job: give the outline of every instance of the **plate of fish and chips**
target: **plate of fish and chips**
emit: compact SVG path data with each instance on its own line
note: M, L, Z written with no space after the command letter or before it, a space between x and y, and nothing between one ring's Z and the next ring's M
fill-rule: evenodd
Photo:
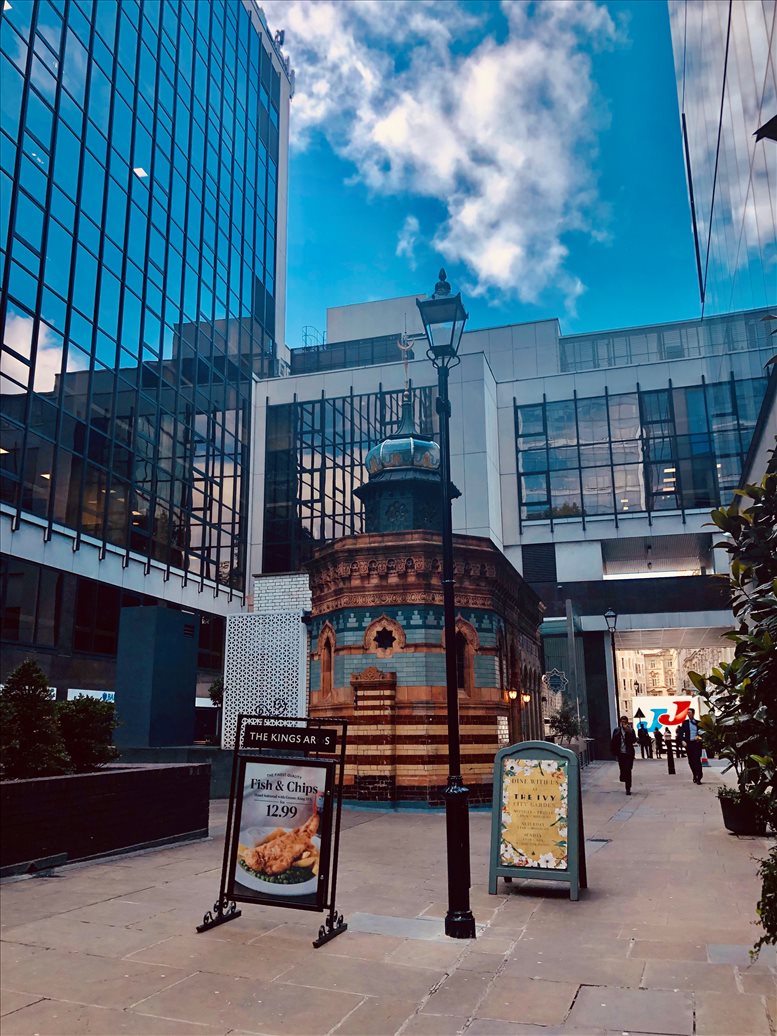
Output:
M275 896L297 896L314 892L317 888L320 863L321 840L317 833L319 825L319 817L315 813L303 824L291 829L281 827L269 828L248 828L240 830L235 879L245 886Z

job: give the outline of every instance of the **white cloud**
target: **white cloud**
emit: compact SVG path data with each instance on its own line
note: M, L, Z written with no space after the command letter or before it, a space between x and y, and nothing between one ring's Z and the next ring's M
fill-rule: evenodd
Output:
M40 322L32 383L33 391L43 393L54 392L57 377L61 374L62 356L62 340L45 323ZM10 311L6 322L5 341L9 347L29 361L31 360L34 323L32 318ZM30 381L30 370L28 365L15 357L11 352L4 350L0 354L0 371L20 384L5 382L3 392L11 394L24 392ZM69 368L75 370L85 369L86 365L74 357Z
M473 281L465 289L476 294L516 296L534 302L549 285L561 289L571 307L583 289L581 272L568 269L567 234L573 230L598 238L602 228L594 226L596 131L600 121L591 71L590 50L615 42L619 33L606 7L588 0L502 3L507 30L501 38L488 34L479 19L453 2L429 0L264 0L271 25L286 28L286 43L297 71L297 91L292 106L292 142L304 148L314 129L324 133L338 153L353 162L359 178L375 193L437 198L448 210L432 241L446 261L465 264ZM397 255L404 252L407 223L400 231Z
M406 216L398 237L396 252L396 256L405 256L411 269L416 269L415 251L415 247L420 228L419 220L411 214Z

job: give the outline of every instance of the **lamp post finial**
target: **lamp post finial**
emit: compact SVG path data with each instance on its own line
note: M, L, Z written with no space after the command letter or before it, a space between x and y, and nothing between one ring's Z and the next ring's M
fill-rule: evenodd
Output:
M434 295L433 297L437 298L450 296L451 292L451 287L447 280L446 270L442 267L439 272L439 279L435 286Z

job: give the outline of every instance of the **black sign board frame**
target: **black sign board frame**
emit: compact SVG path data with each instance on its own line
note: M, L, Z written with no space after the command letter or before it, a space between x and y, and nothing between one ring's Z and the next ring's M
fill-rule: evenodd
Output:
M203 932L241 916L236 903L242 902L328 912L313 946L317 948L347 930L347 924L336 908L337 868L338 863L347 730L347 721L335 718L319 718L257 715L240 713L237 718L225 839L218 899L211 910L206 912L196 932ZM313 760L325 762L328 770L325 803L328 822L324 824L321 851L322 868L327 878L321 882L315 903L293 903L293 897L269 899L236 894L234 874L238 844L243 785L242 775L248 762L311 765ZM294 753L246 747L247 730L270 727L309 733L310 738Z

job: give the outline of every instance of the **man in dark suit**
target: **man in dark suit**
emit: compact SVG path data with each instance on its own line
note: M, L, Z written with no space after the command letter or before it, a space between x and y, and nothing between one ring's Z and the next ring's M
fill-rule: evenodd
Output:
M632 774L637 738L633 728L626 715L622 715L619 724L613 732L611 740L611 747L613 755L617 758L620 772L620 781L625 784L626 794L631 796Z
M684 720L679 729L678 736L685 748L694 783L698 784L702 783L703 770L701 761L702 747L701 731L700 724L695 719L695 710L691 707L688 711L688 718Z

